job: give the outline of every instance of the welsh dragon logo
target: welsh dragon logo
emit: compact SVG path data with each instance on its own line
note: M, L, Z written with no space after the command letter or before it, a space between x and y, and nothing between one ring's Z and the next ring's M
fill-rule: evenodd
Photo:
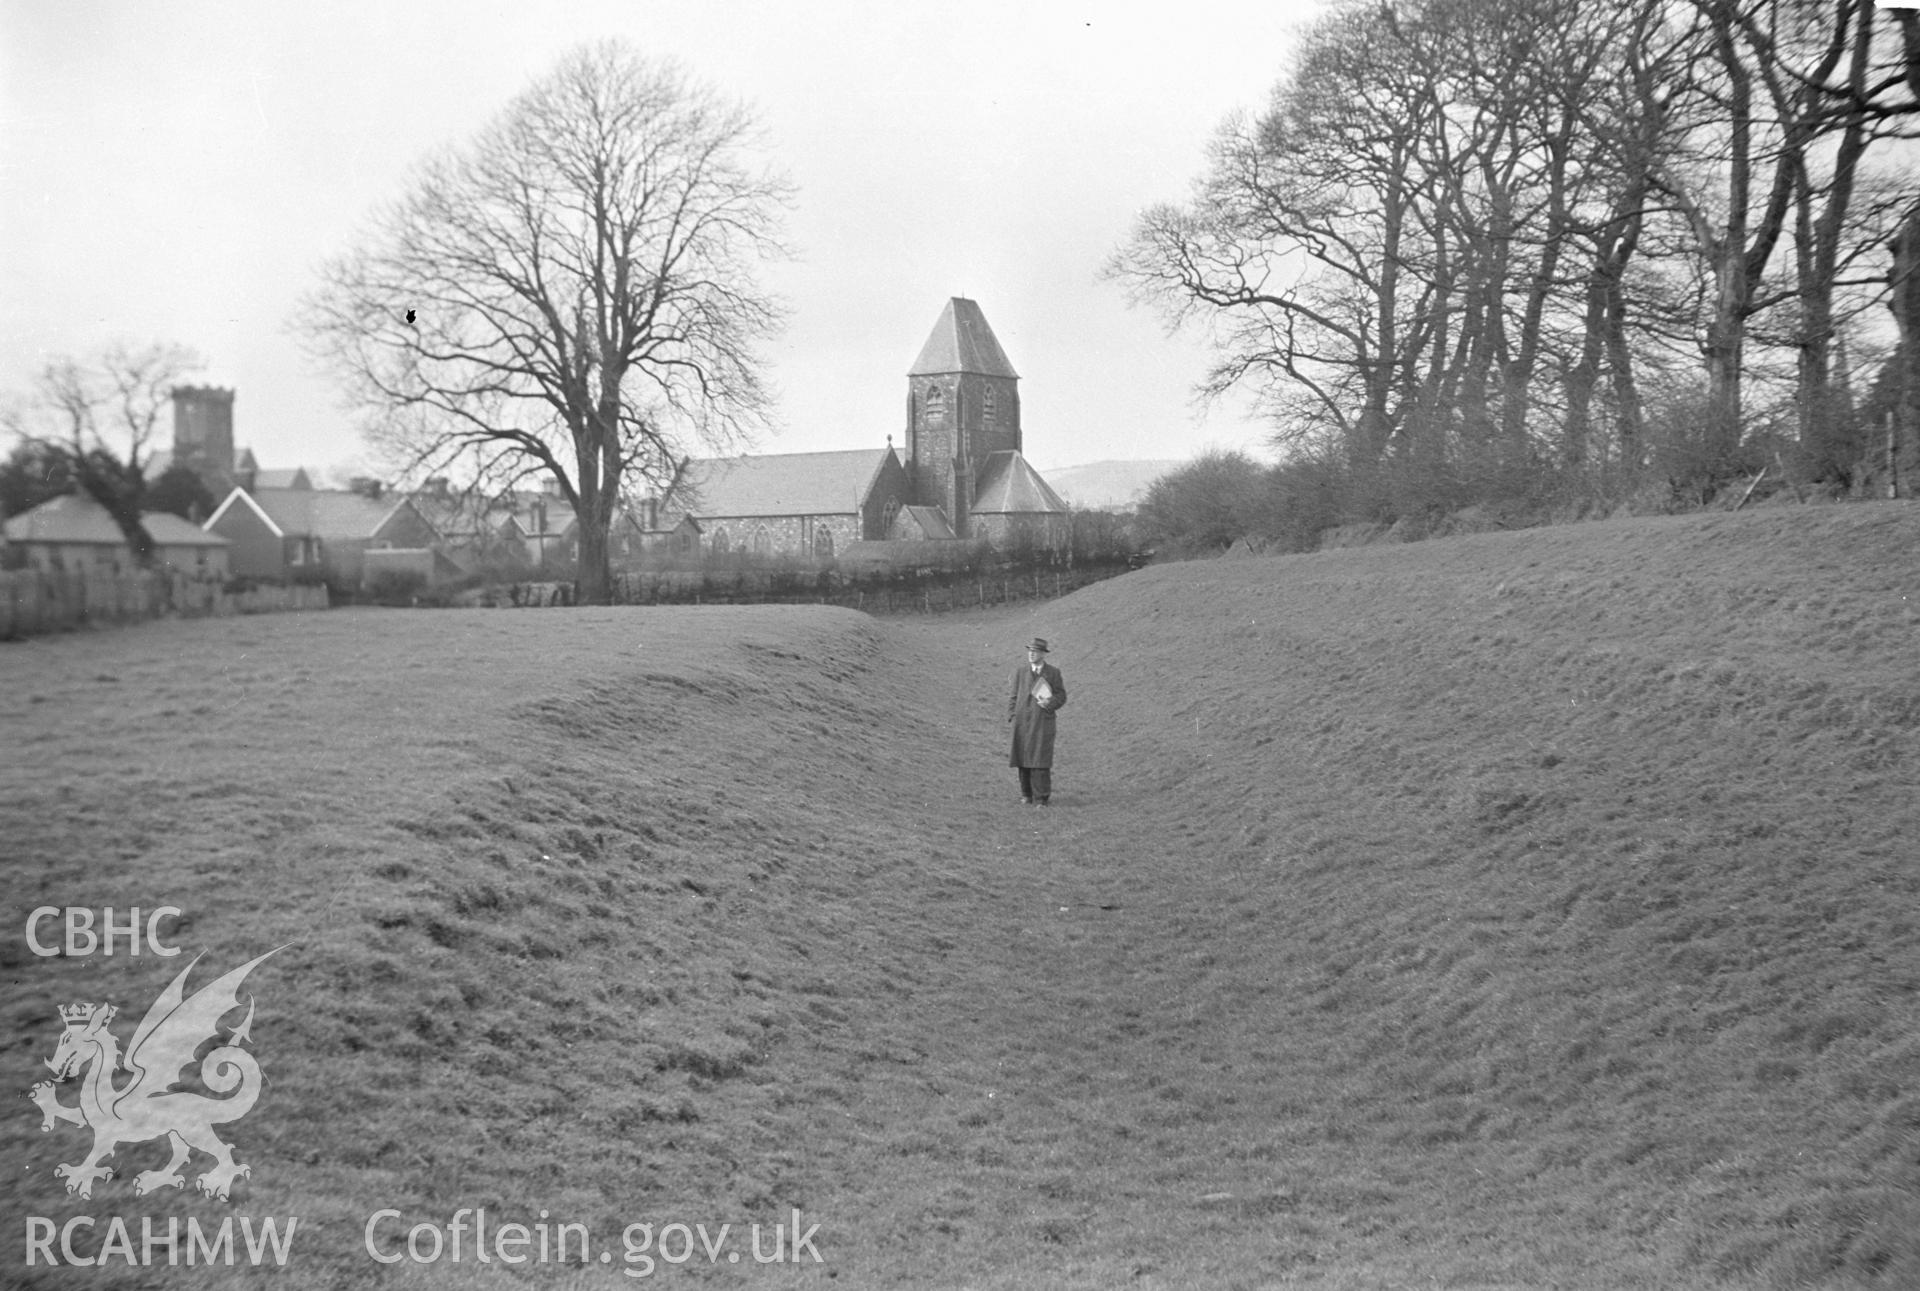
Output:
M215 1134L212 1127L237 1121L255 1105L262 1082L257 1060L239 1046L250 1042L254 1007L249 994L245 1019L221 1038L220 1020L239 1006L239 985L276 947L184 997L184 984L199 957L184 968L145 1012L122 1059L118 1041L107 1026L119 1011L111 1004L78 1003L58 1009L64 1029L52 1058L46 1062L56 1079L35 1084L29 1096L43 1111L43 1133L60 1121L93 1129L93 1150L79 1164L55 1166L55 1175L66 1180L66 1191L88 1200L95 1182L112 1178L113 1170L101 1164L119 1145L166 1137L174 1155L163 1169L142 1171L133 1179L136 1196L186 1183L181 1171L196 1148L216 1162L194 1181L201 1192L225 1201L234 1179L250 1175L250 1167L234 1162L232 1148ZM173 1088L208 1040L219 1041L199 1062L199 1080L221 1098ZM56 1086L78 1076L88 1065L77 1107L58 1102ZM121 1066L132 1078L116 1088L114 1077Z

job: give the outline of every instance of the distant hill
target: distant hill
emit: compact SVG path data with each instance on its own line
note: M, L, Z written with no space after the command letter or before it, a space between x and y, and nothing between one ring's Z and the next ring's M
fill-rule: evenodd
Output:
M1088 508L1123 508L1134 504L1153 480L1185 463L1179 460L1111 460L1044 471L1045 480L1071 505Z

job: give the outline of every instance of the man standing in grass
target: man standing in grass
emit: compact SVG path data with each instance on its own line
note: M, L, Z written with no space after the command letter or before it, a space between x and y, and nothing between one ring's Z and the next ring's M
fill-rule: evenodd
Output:
M1049 806L1051 787L1051 768L1055 729L1055 712L1065 705L1067 695L1060 669L1044 661L1049 648L1045 639L1036 637L1027 648L1027 664L1015 670L1009 706L1009 720L1013 725L1010 765L1018 770L1023 804Z

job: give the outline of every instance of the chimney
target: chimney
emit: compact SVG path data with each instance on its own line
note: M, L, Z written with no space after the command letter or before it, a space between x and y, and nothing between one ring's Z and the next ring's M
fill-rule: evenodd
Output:
M382 496L383 486L379 480L369 477L352 477L349 482L349 490L376 501Z

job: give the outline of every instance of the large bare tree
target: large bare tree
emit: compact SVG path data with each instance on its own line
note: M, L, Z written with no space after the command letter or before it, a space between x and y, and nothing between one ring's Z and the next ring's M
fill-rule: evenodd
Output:
M787 181L758 162L754 118L672 64L648 60L617 41L578 49L519 97L472 144L430 158L401 199L378 216L363 246L328 263L298 322L313 348L340 374L374 437L420 474L443 474L462 465L480 490L544 476L574 508L579 527L578 595L583 604L610 600L609 533L625 488L670 485L699 447L716 450L746 441L763 425L770 401L758 350L783 320L783 309L757 282L757 266L784 251L779 226L791 194Z
M158 343L139 346L117 341L88 361L59 355L42 363L28 392L0 414L0 422L43 457L57 458L72 481L109 511L140 565L152 564L156 545L141 519L147 503L147 474L162 418L171 405L172 387L205 364L196 352L176 344Z

